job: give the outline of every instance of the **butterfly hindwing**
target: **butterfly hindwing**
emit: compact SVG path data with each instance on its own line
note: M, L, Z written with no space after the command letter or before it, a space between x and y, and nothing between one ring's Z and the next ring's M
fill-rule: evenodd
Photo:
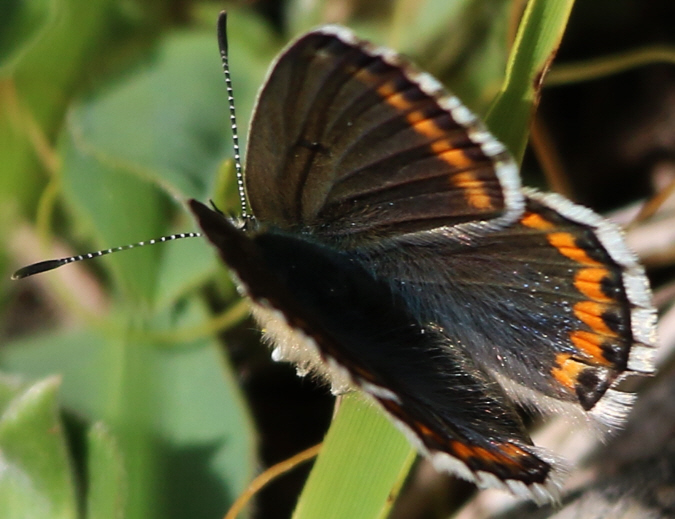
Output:
M647 279L642 268L627 249L617 228L591 211L557 196L528 191L524 215L513 225L465 240L456 240L439 231L435 240L427 234L416 243L414 234L383 249L361 250L364 261L379 276L397 286L413 304L419 318L435 322L444 329L449 341L466 351L482 368L502 384L511 396L539 408L557 409L570 402L610 428L620 425L633 398L614 389L627 373L651 373L655 341L655 318Z
M232 269L256 307L254 315L264 315L267 329L275 334L276 359L295 360L303 370L318 370L342 390L359 387L380 404L439 469L451 471L484 486L494 486L498 481L536 499L555 491L559 475L549 459L534 448L516 411L500 387L487 376L462 349L450 344L442 332L411 314L407 304L388 282L376 278L348 252L339 253L315 241L278 231L260 232L247 236L222 216L193 200L191 206L208 238L215 244L222 258ZM279 320L295 337L288 341L278 330Z

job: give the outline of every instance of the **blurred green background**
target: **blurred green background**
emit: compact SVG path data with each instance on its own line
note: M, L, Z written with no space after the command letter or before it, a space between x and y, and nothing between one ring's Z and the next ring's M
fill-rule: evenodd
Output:
M232 153L225 89L215 34L219 10L229 10L230 61L243 147L255 94L271 60L288 39L323 22L348 24L361 36L404 52L441 79L477 113L485 116L502 83L509 50L525 2L490 0L303 0L230 2L171 0L1 0L0 7L0 408L0 507L3 517L116 517L147 518L220 517L259 470L321 440L330 420L332 400L325 389L295 378L291 367L271 365L229 280L205 242L190 240L132 251L17 282L8 279L14 270L30 262L124 244L196 228L183 204L187 198L214 199L227 211L238 211L230 160ZM614 209L658 191L658 168L675 158L675 72L668 60L646 58L607 74L592 71L543 90L537 134L539 161L530 149L524 159L525 182L543 187L550 183L599 211ZM566 63L673 44L673 1L600 0L576 5L556 63ZM288 517L307 471L302 471L263 492L253 517ZM452 498L434 498L433 505L419 505L420 517L440 517L454 506ZM672 260L652 263L660 283L672 279Z

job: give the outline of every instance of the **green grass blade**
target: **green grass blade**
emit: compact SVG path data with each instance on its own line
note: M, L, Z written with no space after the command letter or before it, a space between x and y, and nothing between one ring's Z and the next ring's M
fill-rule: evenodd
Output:
M595 80L618 74L640 67L661 63L675 65L675 46L667 45L652 45L623 52L564 64L556 64L546 79L546 87L557 86Z
M492 133L505 144L519 163L522 159L527 142L531 117L537 105L542 82L559 46L575 0L531 0L528 4L522 18L507 66L506 76L501 89L485 121Z
M103 422L96 422L87 433L87 447L89 454L87 462L88 480L89 489L86 498L86 519L101 519L121 517L125 517L127 512L127 496L126 477L123 454L115 437L107 428Z
M378 408L359 393L352 393L344 397L325 441L322 451L315 464L296 508L293 519L369 519L385 517L389 510L415 456L415 452L401 432L396 429Z

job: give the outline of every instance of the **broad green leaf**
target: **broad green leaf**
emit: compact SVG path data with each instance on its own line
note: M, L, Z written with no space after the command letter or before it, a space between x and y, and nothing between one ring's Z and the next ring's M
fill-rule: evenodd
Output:
M110 507L116 491L128 497L125 517L145 519L175 517L217 517L225 511L251 478L255 464L252 425L230 368L224 359L216 342L207 338L171 345L158 345L148 340L152 333L203 322L207 315L201 305L188 303L145 322L140 318L123 318L105 334L91 330L65 334L51 334L40 339L30 339L5 346L0 354L0 367L38 377L57 373L63 378L62 399L64 407L90 423L103 422L113 444L102 437L98 463L112 466L110 495L96 487L95 505L104 508ZM123 470L116 466L118 458L123 459Z
M227 96L216 39L215 20L209 30L175 32L162 39L145 65L75 107L70 113L60 148L63 159L61 188L78 227L96 238L95 248L104 248L152 238L173 231L195 230L190 214L181 219L181 228L169 227L171 209L185 211L183 202L192 196L206 201L214 189L218 170L224 158L232 153ZM169 304L211 271L216 261L205 246L193 240L189 244L177 243L150 250L133 251L102 261L113 266L115 286L123 290L124 296L148 307ZM251 17L242 16L230 33L232 53L231 68L239 105L249 109L240 111L240 127L247 123L251 105L264 71L259 58L249 57L248 44L235 42L252 36L241 31L248 27L254 34L262 31ZM268 38L260 38L257 44L265 48ZM172 204L166 194L170 193L179 204Z
M12 75L0 84L0 157L0 202L14 205L27 215L32 212L47 173L54 173L58 166L58 158L51 149L68 104L77 90L83 89L102 65L113 61L104 53L120 47L113 44L123 34L128 38L129 32L107 30L107 25L116 22L118 29L124 26L116 12L118 4L115 0L54 0L56 13L42 28L33 44L24 46L21 58L12 68ZM44 0L25 0L18 2L31 12L45 4Z
M182 201L187 196L205 197L215 171L225 152L227 139L226 97L214 34L178 32L163 40L148 64L115 85L82 103L70 115L61 148L63 156L62 191L73 209L77 223L97 236L97 247L101 248L154 238L169 232L171 202L165 192L173 193ZM186 277L194 282L203 278L213 264L211 256L202 254L193 261L183 263L183 270L189 265L189 276L177 269L180 263L196 256L193 251L204 252L205 248L193 242L173 244L121 254L104 261L112 265L117 287L123 289L125 296L147 307L171 302L156 300L157 289L162 297L175 297L187 287ZM185 231L194 229L194 225L184 218ZM168 254L169 262L165 270L160 257ZM161 274L161 289L157 284Z
M19 385L14 381L3 376L0 381L3 404L0 416L0 507L4 519L22 519L32 517L55 519L77 519L77 505L72 470L68 459L66 443L58 411L57 397L59 382L58 377L51 377L29 385Z
M82 103L69 115L68 126L74 145L82 154L157 184L170 194L181 199L192 198L206 199L213 190L217 171L224 158L233 155L226 90L217 43L214 17L208 29L175 32L162 39L143 66L114 85ZM262 27L251 18L241 15L230 30L231 66L239 111L239 127L246 129L253 100L264 71L260 56L251 56L252 32L262 35ZM262 47L269 38L261 37L257 44ZM250 32L243 34L241 25L247 26Z
M155 293L155 304L158 310L173 304L182 296L206 281L213 271L217 263L218 259L209 245L204 239L197 238L165 246L156 270L157 282ZM180 221L186 221L184 229L192 229L193 223L186 218Z
M150 181L131 174L127 171L100 161L80 149L69 139L63 143L63 161L62 186L63 194L73 212L74 223L87 234L96 236L95 248L103 249L158 237L167 232L167 223L170 213L170 202L166 194ZM121 292L127 301L147 310L153 306L158 272L157 266L165 247L184 247L190 244L175 242L162 247L148 247L129 251L98 260L99 266L111 265L114 276L114 287Z
M79 105L68 117L68 127L75 149L99 162L160 185L174 196L204 198L209 191L217 167L231 147L228 136L227 99L214 30L177 32L163 39L145 64L132 74Z

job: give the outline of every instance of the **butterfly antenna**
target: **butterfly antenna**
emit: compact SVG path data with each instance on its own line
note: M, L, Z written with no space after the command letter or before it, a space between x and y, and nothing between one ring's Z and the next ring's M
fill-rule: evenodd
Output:
M218 21L217 30L219 46L228 97L229 114L232 133L237 184L241 208L241 217L246 220L250 218L247 209L247 201L244 183L243 171L241 161L239 142L233 91L229 68L228 55L227 30L226 28L227 16L226 11L221 11Z
M64 265L94 258L117 252L154 244L180 239L201 237L201 233L195 232L190 232L186 233L179 233L165 236L158 238L127 245L107 249L80 255L58 259L48 260L32 264L18 270L10 277L14 280L25 278L40 273L55 269Z

